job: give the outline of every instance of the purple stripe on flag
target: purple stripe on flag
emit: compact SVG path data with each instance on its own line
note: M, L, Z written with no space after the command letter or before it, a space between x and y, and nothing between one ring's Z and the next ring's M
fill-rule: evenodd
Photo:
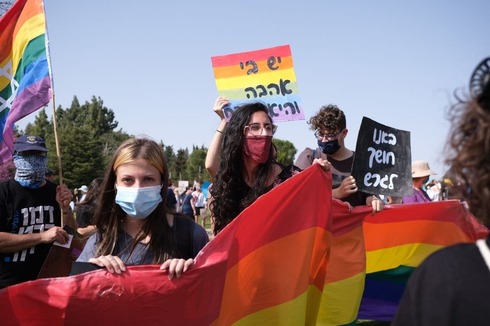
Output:
M3 162L10 160L13 152L13 127L14 123L43 106L49 103L51 96L51 82L49 74L37 82L24 88L19 94L18 92L8 115L4 131L3 129L2 143L0 147L0 161Z

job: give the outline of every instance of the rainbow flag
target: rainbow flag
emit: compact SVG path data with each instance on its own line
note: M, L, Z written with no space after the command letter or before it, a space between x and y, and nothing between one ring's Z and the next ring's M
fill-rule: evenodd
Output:
M367 261L366 268L366 283L359 314L359 319L365 319L383 321L391 321L395 314L407 281L413 270L430 254L444 247L461 242L474 242L478 239L486 238L489 232L487 228L480 224L461 202L455 200L418 204L390 205L374 216L367 216L364 222L364 231Z
M364 288L366 269L366 255L364 243L363 228L363 221L365 217L371 213L371 207L366 206L362 206L351 208L346 203L339 200L333 200L332 205L332 239L330 257L327 269L327 275L323 292L320 312L318 320L318 324L323 325L343 325L354 324L357 318L358 313Z
M252 101L260 101L268 105L270 115L274 121L304 120L304 113L301 105L292 58L290 46L285 45L266 49L212 57L212 63L215 80L219 95L231 100L230 106L224 109L225 116L229 118L238 105Z
M258 199L255 203L246 209L201 251L196 258L196 264L179 279L168 280L166 273L160 270L158 266L133 266L123 275L115 275L99 270L73 276L38 280L12 286L0 291L0 313L2 325L10 325L125 324L227 325L317 325L325 281L331 242L331 174L323 172L318 165L314 165L283 183Z
M0 19L0 124L1 132L0 137L0 163L10 160L13 149L13 129L14 123L34 111L49 103L51 96L51 80L48 65L46 39L46 24L42 0L17 0L7 13Z

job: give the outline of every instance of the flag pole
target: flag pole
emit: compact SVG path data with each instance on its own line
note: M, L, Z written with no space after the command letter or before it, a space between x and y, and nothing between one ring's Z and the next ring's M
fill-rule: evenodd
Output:
M59 140L57 130L56 110L53 74L51 60L49 38L47 18L44 3L45 2L41 0L41 3L43 10L45 18L45 42L46 52L49 74L51 81L51 96L52 108L53 128L55 143L58 166L59 185L63 185L63 177L60 151ZM61 212L61 224L63 227L64 223L63 212Z

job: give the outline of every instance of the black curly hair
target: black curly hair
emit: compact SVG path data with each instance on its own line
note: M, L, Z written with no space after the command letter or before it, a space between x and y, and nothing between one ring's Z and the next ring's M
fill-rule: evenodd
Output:
M249 122L251 115L257 112L265 112L268 116L272 125L272 119L269 115L268 107L260 102L256 102L239 106L230 119L223 133L223 137L221 145L221 158L218 173L215 178L210 192L213 198L210 204L210 209L215 221L214 234L217 234L247 207L252 203L261 195L267 192L271 188L266 184L274 170L274 149L271 145L268 161L259 166L257 177L253 185L249 187L244 180L243 149L243 145L245 136L244 131L245 127Z

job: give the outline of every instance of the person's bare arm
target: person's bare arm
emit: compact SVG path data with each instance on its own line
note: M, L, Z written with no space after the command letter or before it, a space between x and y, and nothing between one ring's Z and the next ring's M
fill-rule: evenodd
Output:
M94 225L88 225L85 227L79 227L77 228L77 232L83 237L88 237L92 235L96 230L96 226Z
M74 230L78 229L78 225L75 218L71 208L70 204L72 197L71 191L67 187L66 185L58 185L56 191L56 199L62 212L62 228L66 224Z
M222 97L218 97L215 102L213 110L221 119L219 124L213 137L207 152L205 163L205 167L210 174L214 178L218 171L221 152L221 144L223 133L227 123L223 111L223 107L230 103L228 100Z
M12 253L16 252L33 247L39 244L44 243L51 243L57 241L63 244L68 241L68 236L67 232L60 227L55 226L46 231L38 233L22 234L13 234L5 232L0 232L0 253Z

